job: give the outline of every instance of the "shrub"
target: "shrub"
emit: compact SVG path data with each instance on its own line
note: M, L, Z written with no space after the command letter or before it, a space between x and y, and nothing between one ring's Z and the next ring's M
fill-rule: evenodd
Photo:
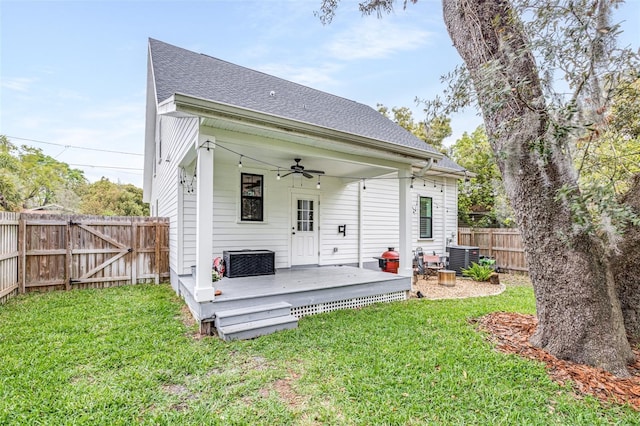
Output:
M462 275L470 278L476 281L487 281L494 272L493 268L488 265L481 265L477 263L473 262L470 267L462 270Z

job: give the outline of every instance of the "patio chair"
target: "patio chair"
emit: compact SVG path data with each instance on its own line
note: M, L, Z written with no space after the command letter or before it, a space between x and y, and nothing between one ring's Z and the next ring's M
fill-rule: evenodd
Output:
M445 269L444 262L442 261L442 257L434 254L435 255L425 255L423 259L425 264L425 279L431 276L438 277L438 271Z

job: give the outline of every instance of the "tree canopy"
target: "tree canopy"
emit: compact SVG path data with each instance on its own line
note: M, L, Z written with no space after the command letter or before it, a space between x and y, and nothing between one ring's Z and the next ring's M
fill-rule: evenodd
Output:
M529 271L535 290L538 324L531 342L559 358L596 366L620 376L630 376L626 366L635 359L629 342L640 340L640 229L640 176L629 167L627 190L621 197L614 193L623 186L595 184L624 178L619 173L619 151L615 151L615 162L605 165L605 176L584 173L580 177L575 154L583 151L581 164L604 157L606 151L592 156L594 147L613 150L633 138L633 120L626 119L626 106L636 97L633 90L623 86L638 79L639 52L615 43L621 27L611 21L611 9L621 4L622 0L443 0L443 18L452 42L465 64L448 75L444 98L427 103L427 107L444 114L471 104L482 112L486 132L523 240ZM370 0L359 3L363 14L382 14L392 11L395 0ZM325 23L330 22L340 0L322 0L320 13ZM627 124L604 129L609 117ZM626 137L620 130L629 129Z
M459 183L458 210L458 220L468 226L486 227L499 226L509 227L514 225L513 213L508 206L501 176L487 136L483 126L480 126L470 134L466 133L451 146L449 151L451 158L464 168L476 175Z
M115 216L149 216L149 205L142 202L142 189L130 184L120 184L111 182L108 178L104 178L91 184L86 189L80 203L80 212L84 214Z
M16 146L5 135L0 135L0 209L6 211L19 211L23 209L45 206L49 204L59 204L69 210L87 214L104 215L149 215L148 205L142 202L142 190L133 185L112 183L106 178L92 184L88 182L81 170L72 168L67 164L43 153L40 149L24 145Z
M446 148L443 144L443 140L452 135L452 130L450 124L451 119L443 115L436 116L425 122L415 121L412 110L407 107L392 107L390 112L389 108L382 104L378 104L377 106L380 113L394 122L412 133L417 137L433 147L446 154Z

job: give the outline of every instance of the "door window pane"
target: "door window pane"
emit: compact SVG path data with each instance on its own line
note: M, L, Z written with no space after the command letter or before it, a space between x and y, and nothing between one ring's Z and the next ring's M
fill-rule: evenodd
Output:
M297 231L309 232L313 231L314 227L313 220L313 200L297 200Z

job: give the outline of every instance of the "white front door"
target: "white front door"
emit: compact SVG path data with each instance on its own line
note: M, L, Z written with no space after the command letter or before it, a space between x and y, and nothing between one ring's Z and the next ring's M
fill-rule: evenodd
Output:
M293 194L292 201L292 257L291 261L292 265L303 265L318 264L319 257L318 236L318 213L319 207L318 196L302 194Z

